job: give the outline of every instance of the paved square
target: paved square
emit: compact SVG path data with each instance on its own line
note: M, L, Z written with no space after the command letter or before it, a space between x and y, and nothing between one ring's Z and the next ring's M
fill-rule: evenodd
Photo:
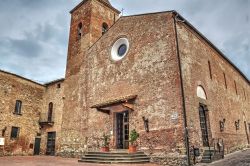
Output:
M96 164L82 163L78 163L78 159L56 157L40 156L16 156L12 157L0 157L0 166L98 166L110 166L111 164ZM114 166L121 166L119 165L126 166L157 166L159 165L153 164L138 164L134 165L128 164L113 164L111 165Z

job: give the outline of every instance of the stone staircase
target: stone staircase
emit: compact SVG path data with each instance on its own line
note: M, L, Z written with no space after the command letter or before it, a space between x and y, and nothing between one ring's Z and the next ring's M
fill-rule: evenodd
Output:
M204 147L204 150L202 158L201 163L211 163L213 160L214 155L213 157L214 154L214 148L212 147L208 148L210 147Z
M215 147L209 147L211 148L207 147L204 147L204 152L202 158L201 163L210 163L214 161L222 159L223 157L220 153L216 153L215 149L213 148Z
M142 152L133 153L123 152L119 152L113 151L115 152L88 152L78 161L81 162L91 163L110 164L135 164L148 163L150 162L150 158Z

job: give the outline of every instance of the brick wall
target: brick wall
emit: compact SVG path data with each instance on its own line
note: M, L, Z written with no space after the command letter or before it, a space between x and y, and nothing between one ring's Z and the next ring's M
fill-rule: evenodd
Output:
M118 13L112 9L95 0L91 0L86 2L79 7L73 11L72 15L70 32L67 64L65 85L64 92L65 98L64 102L62 126L62 151L76 151L76 153L83 150L84 145L87 140L83 133L87 134L88 128L88 117L86 111L87 110L86 105L87 83L87 79L85 71L80 71L80 68L85 68L87 64L86 57L88 54L88 50L91 45L99 39L102 35L102 23L105 22L111 27L114 22L114 14L116 19L118 19ZM80 21L83 25L83 33L81 38L77 40L77 28Z
M202 146L202 141L199 116L199 103L207 104L210 130L210 138L222 138L225 144L226 152L227 153L239 147L247 145L247 137L244 122L250 123L250 112L249 108L250 104L250 93L249 82L231 65L214 49L203 39L187 25L177 21L177 28L181 59L181 63L183 75L188 125L191 145ZM203 87L207 96L207 100L203 100L197 97L196 90L199 85ZM224 120L225 118L225 126L224 131L221 132L219 122ZM240 127L237 131L234 122L240 120ZM235 82L237 88L237 92L236 94ZM209 67L208 63L210 63L210 71ZM226 80L225 84L224 73Z
M88 82L87 86L88 91L87 102L88 108L95 104L114 99L118 99L130 95L137 95L134 106L134 110L130 115L130 130L135 129L141 134L140 147L144 150L153 150L155 152L175 152L179 150L178 148L183 148L183 128L180 85L179 74L174 35L172 13L166 13L164 14L156 14L121 18L111 29L106 35L105 35L91 48L87 57L88 67ZM114 129L113 114L109 117L104 114L99 112L95 109L88 109L88 119L89 117L88 129L91 137L100 137L104 131L107 133L115 133ZM113 44L118 38L126 36L130 43L130 48L128 53L124 59L118 62L114 62L110 56L110 51ZM149 124L150 132L146 134L142 118L144 116L149 119ZM173 115L177 115L177 119L172 119ZM162 138L157 136L162 134ZM147 142L147 137L151 139ZM93 141L88 144L93 144Z

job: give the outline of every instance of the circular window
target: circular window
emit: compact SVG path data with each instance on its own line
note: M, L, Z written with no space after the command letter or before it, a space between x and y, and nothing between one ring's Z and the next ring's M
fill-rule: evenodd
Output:
M118 49L118 56L122 57L126 52L127 50L127 46L124 44L122 44Z
M117 40L112 47L111 54L112 59L116 61L118 61L125 57L128 51L129 47L129 43L127 39L125 38L121 38Z

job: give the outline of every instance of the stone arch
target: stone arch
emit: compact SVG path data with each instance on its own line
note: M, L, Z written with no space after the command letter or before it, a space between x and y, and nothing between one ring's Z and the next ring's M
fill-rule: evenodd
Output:
M104 22L102 25L102 34L104 34L108 31L109 27L107 23Z

